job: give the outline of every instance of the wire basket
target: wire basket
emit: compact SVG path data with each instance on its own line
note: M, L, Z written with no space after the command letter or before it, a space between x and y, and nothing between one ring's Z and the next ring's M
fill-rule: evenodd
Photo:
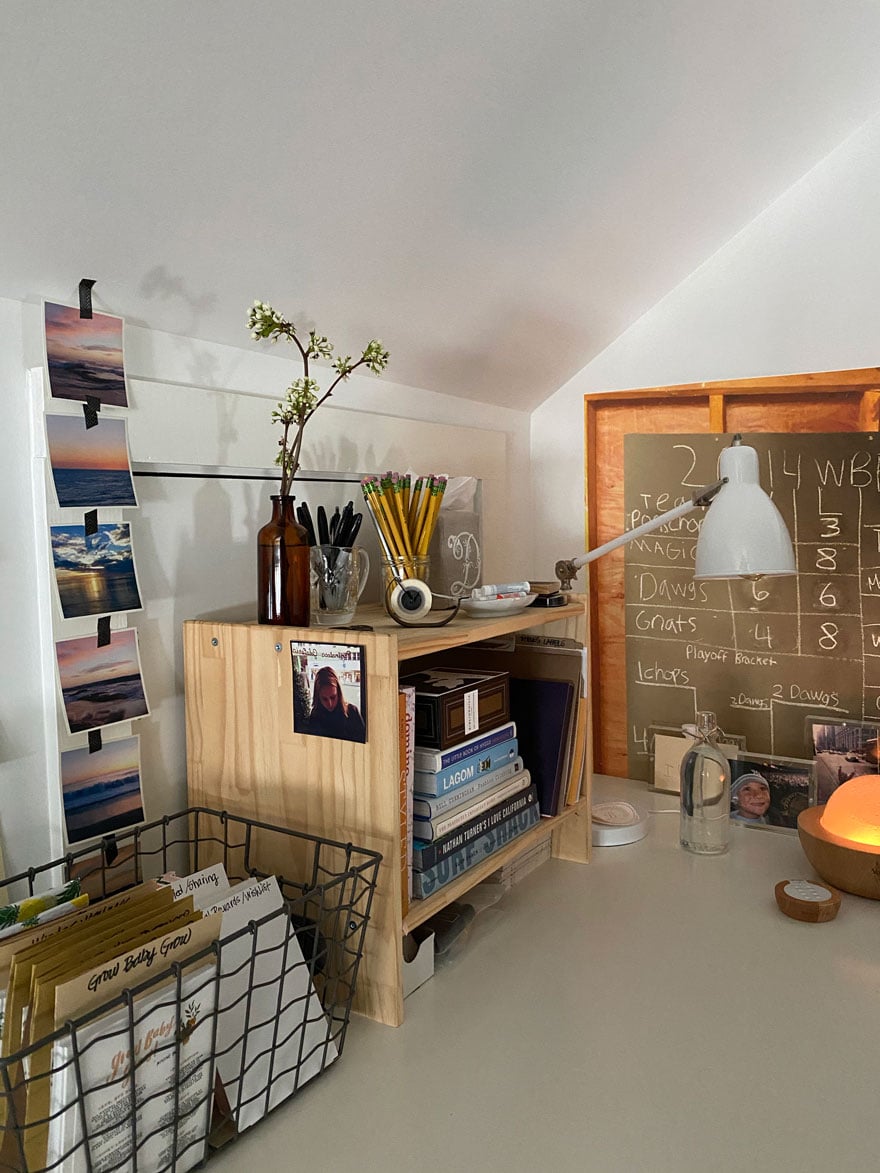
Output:
M193 807L128 832L106 837L97 853L94 844L0 882L11 899L19 900L51 885L78 878L94 904L173 870L182 876L220 862L230 882L276 878L284 901L271 914L248 922L240 931L215 940L182 961L167 964L157 955L148 978L83 1014L0 1059L0 1170L18 1173L184 1172L202 1165L217 1147L235 1138L332 1064L343 1050L380 861L378 853L207 808ZM54 937L60 955L64 933Z

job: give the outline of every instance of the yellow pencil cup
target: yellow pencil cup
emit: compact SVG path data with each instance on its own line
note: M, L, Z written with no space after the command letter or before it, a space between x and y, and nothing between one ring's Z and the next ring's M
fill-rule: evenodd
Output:
M390 614L388 603L392 589L401 579L417 579L429 585L430 561L430 556L397 557L392 558L382 555L382 579L383 601L386 611Z

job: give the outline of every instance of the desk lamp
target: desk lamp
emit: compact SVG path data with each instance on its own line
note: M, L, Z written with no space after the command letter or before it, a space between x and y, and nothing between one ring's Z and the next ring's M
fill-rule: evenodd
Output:
M755 578L796 574L792 544L782 516L773 502L760 486L758 456L754 448L742 444L740 435L735 435L731 445L720 452L719 481L694 491L692 498L598 547L575 558L557 562L555 570L563 591L570 590L578 569L619 547L697 509L711 506L702 522L697 543L695 575L696 579Z

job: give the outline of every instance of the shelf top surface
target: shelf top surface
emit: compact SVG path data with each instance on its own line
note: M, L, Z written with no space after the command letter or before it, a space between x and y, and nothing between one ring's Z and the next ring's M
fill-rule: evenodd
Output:
M335 642L356 642L358 635L365 634L361 625L369 625L366 633L396 639L398 659L407 659L539 626L585 614L584 596L569 596L570 600L565 606L550 608L531 607L515 614L490 618L471 618L461 612L445 626L403 627L388 616L381 604L359 606L352 627L338 628L315 626L307 628L272 628L289 633L287 638L331 639ZM192 620L196 622L214 624L233 623L241 625L239 620L216 615ZM258 627L254 620L245 625Z

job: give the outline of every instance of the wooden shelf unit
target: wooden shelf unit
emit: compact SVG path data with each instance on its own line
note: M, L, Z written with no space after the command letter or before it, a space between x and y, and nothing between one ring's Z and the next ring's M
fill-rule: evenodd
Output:
M358 608L357 622L372 625L373 631L280 627L209 619L184 622L184 650L189 801L381 852L383 856L366 939L354 1009L390 1026L403 1023L402 937L518 854L551 829L553 856L586 863L591 851L590 795L591 755L588 737L581 800L556 818L547 819L424 901L413 901L407 916L402 916L398 764L397 692L399 663L517 631L532 630L586 641L586 602L579 597L560 609L531 609L505 618L473 619L461 615L443 628L403 628L387 617L380 606ZM291 640L361 645L365 650L367 743L365 745L293 733Z

